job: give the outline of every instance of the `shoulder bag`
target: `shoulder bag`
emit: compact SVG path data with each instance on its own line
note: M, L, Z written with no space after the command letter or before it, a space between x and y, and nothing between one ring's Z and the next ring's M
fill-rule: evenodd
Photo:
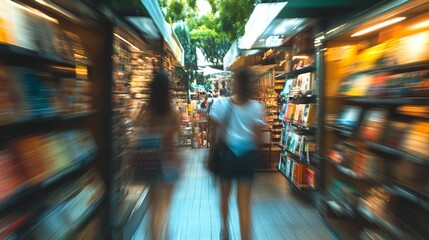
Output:
M226 133L229 123L231 114L227 114L229 113L231 108L231 104L232 104L230 100L228 100L227 109L226 107L225 111L223 124L220 125L220 128L216 135L214 142L210 145L207 163L207 167L210 172L215 176L219 175L220 171L220 158L222 153L227 146L226 145L225 141Z

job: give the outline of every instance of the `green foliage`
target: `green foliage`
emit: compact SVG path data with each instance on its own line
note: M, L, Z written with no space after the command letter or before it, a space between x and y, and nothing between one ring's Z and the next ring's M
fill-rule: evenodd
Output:
M218 11L218 7L217 2L219 1L215 0L207 0L209 3L211 7L212 11L212 13L216 13Z
M219 13L219 20L221 24L222 29L226 34L229 38L232 41L244 35L245 26L254 8L254 0L217 0L217 5Z
M190 37L178 37L185 51L185 64L187 69L196 69L196 47L200 48L206 60L216 65L220 65L223 61L223 57L229 49L232 41L243 35L245 25L254 7L254 0L207 0L212 8L212 13L201 16L198 15L197 0L158 0L161 6L166 9L166 20L170 23L185 22L180 25L188 25L186 29L182 26L178 29L174 29L177 35L183 34L185 36L184 32L188 32Z
M167 8L168 4L168 0L158 0L158 2L161 8Z
M188 0L188 5L191 9L196 10L197 6L197 0Z
M191 39L196 42L196 46L201 49L204 56L207 61L216 65L220 65L223 61L223 58L229 48L231 43L224 34L216 32L215 30L209 28L205 25L201 25L199 28L192 30L191 35Z
M184 20L186 16L185 8L185 4L183 0L172 0L167 8L167 12L166 17L167 22L172 23L179 21Z
M195 70L199 67L197 65L196 50L196 46L195 42L191 40L188 28L186 23L182 21L174 24L174 31L176 34L184 50L185 58L185 69L190 70Z

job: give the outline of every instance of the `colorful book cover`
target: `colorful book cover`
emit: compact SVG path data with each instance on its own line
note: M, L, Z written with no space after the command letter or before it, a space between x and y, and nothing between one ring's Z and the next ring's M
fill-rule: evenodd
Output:
M311 127L315 125L316 107L316 105L314 104L306 104L303 118L303 123L307 126Z
M293 116L295 109L295 104L289 103L288 102L286 109L286 114L284 116L284 121L289 122L291 122L293 120Z
M303 104L297 104L295 110L294 116L293 117L293 121L294 119L293 123L298 124L302 124L302 118L304 113L305 107L305 105Z
M373 81L373 75L365 74L360 74L355 80L354 78L353 84L349 91L347 95L352 96L365 96L369 87Z
M285 173L287 177L290 177L291 175L291 170L293 163L288 157L286 160L286 164Z
M409 123L401 121L393 120L388 123L388 126L383 139L384 139L385 144L391 147L398 148L401 144L401 142L409 127Z
M302 145L302 137L301 135L297 135L296 133L295 138L295 145L292 151L296 154L298 155L300 154L300 150Z
M305 177L304 184L309 186L313 189L317 188L316 187L316 171L313 169L309 167L308 166L305 170Z
M345 106L343 109L341 114L337 121L338 124L344 126L349 127L353 127L357 125L362 108L355 106Z
M385 123L387 119L387 114L388 114L387 110L383 109L371 109L365 114L361 129L361 135L362 137L371 141L377 141L379 140L384 129Z
M429 139L429 122L415 121L411 126L411 127L406 134L402 144L402 148L413 153L421 156L428 157L429 155L429 142L426 140Z
M306 73L298 75L297 80L299 84L299 89L302 94L307 94L312 92L313 80L313 73L309 72L310 73Z

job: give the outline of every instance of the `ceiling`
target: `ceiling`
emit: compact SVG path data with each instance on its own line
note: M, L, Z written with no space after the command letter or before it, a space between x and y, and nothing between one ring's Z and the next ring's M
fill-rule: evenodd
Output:
M290 38L314 24L321 18L337 18L382 2L388 2L384 0L302 0L274 1L261 1L256 7L246 26L246 30L251 28L242 38L238 48L244 49L267 48L283 46ZM262 15L263 6L268 14ZM267 22L265 25L260 22ZM267 16L271 18L268 21Z

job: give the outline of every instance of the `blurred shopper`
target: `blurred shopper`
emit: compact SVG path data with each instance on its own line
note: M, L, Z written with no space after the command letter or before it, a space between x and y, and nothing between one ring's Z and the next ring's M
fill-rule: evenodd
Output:
M233 86L234 94L229 98L222 98L215 101L210 112L210 116L212 120L212 127L219 129L224 129L225 149L221 155L220 160L220 168L219 175L220 179L222 227L221 232L221 239L229 239L228 220L229 205L228 204L231 191L232 181L237 181L237 196L240 224L241 239L246 240L250 238L251 228L251 192L255 166L259 153L259 142L261 130L264 124L264 109L261 104L251 99L255 87L252 83L253 75L249 69L241 69L235 75ZM220 132L215 129L216 134Z
M159 140L142 145L150 145L151 149L156 149L157 153L150 155L142 155L141 161L151 161L158 160L160 164L155 164L156 168L152 172L148 173L143 170L141 172L137 169L135 174L138 175L150 185L150 205L149 205L151 217L150 228L152 239L158 240L167 238L168 215L173 187L178 177L179 163L178 151L174 139L180 128L179 122L180 120L179 115L171 104L169 92L169 81L165 72L157 71L150 87L151 93L148 107L142 119L142 125L145 130L141 134L143 139L147 139L151 137Z
M219 90L219 96L222 97L226 97L227 92L226 88L223 88Z

